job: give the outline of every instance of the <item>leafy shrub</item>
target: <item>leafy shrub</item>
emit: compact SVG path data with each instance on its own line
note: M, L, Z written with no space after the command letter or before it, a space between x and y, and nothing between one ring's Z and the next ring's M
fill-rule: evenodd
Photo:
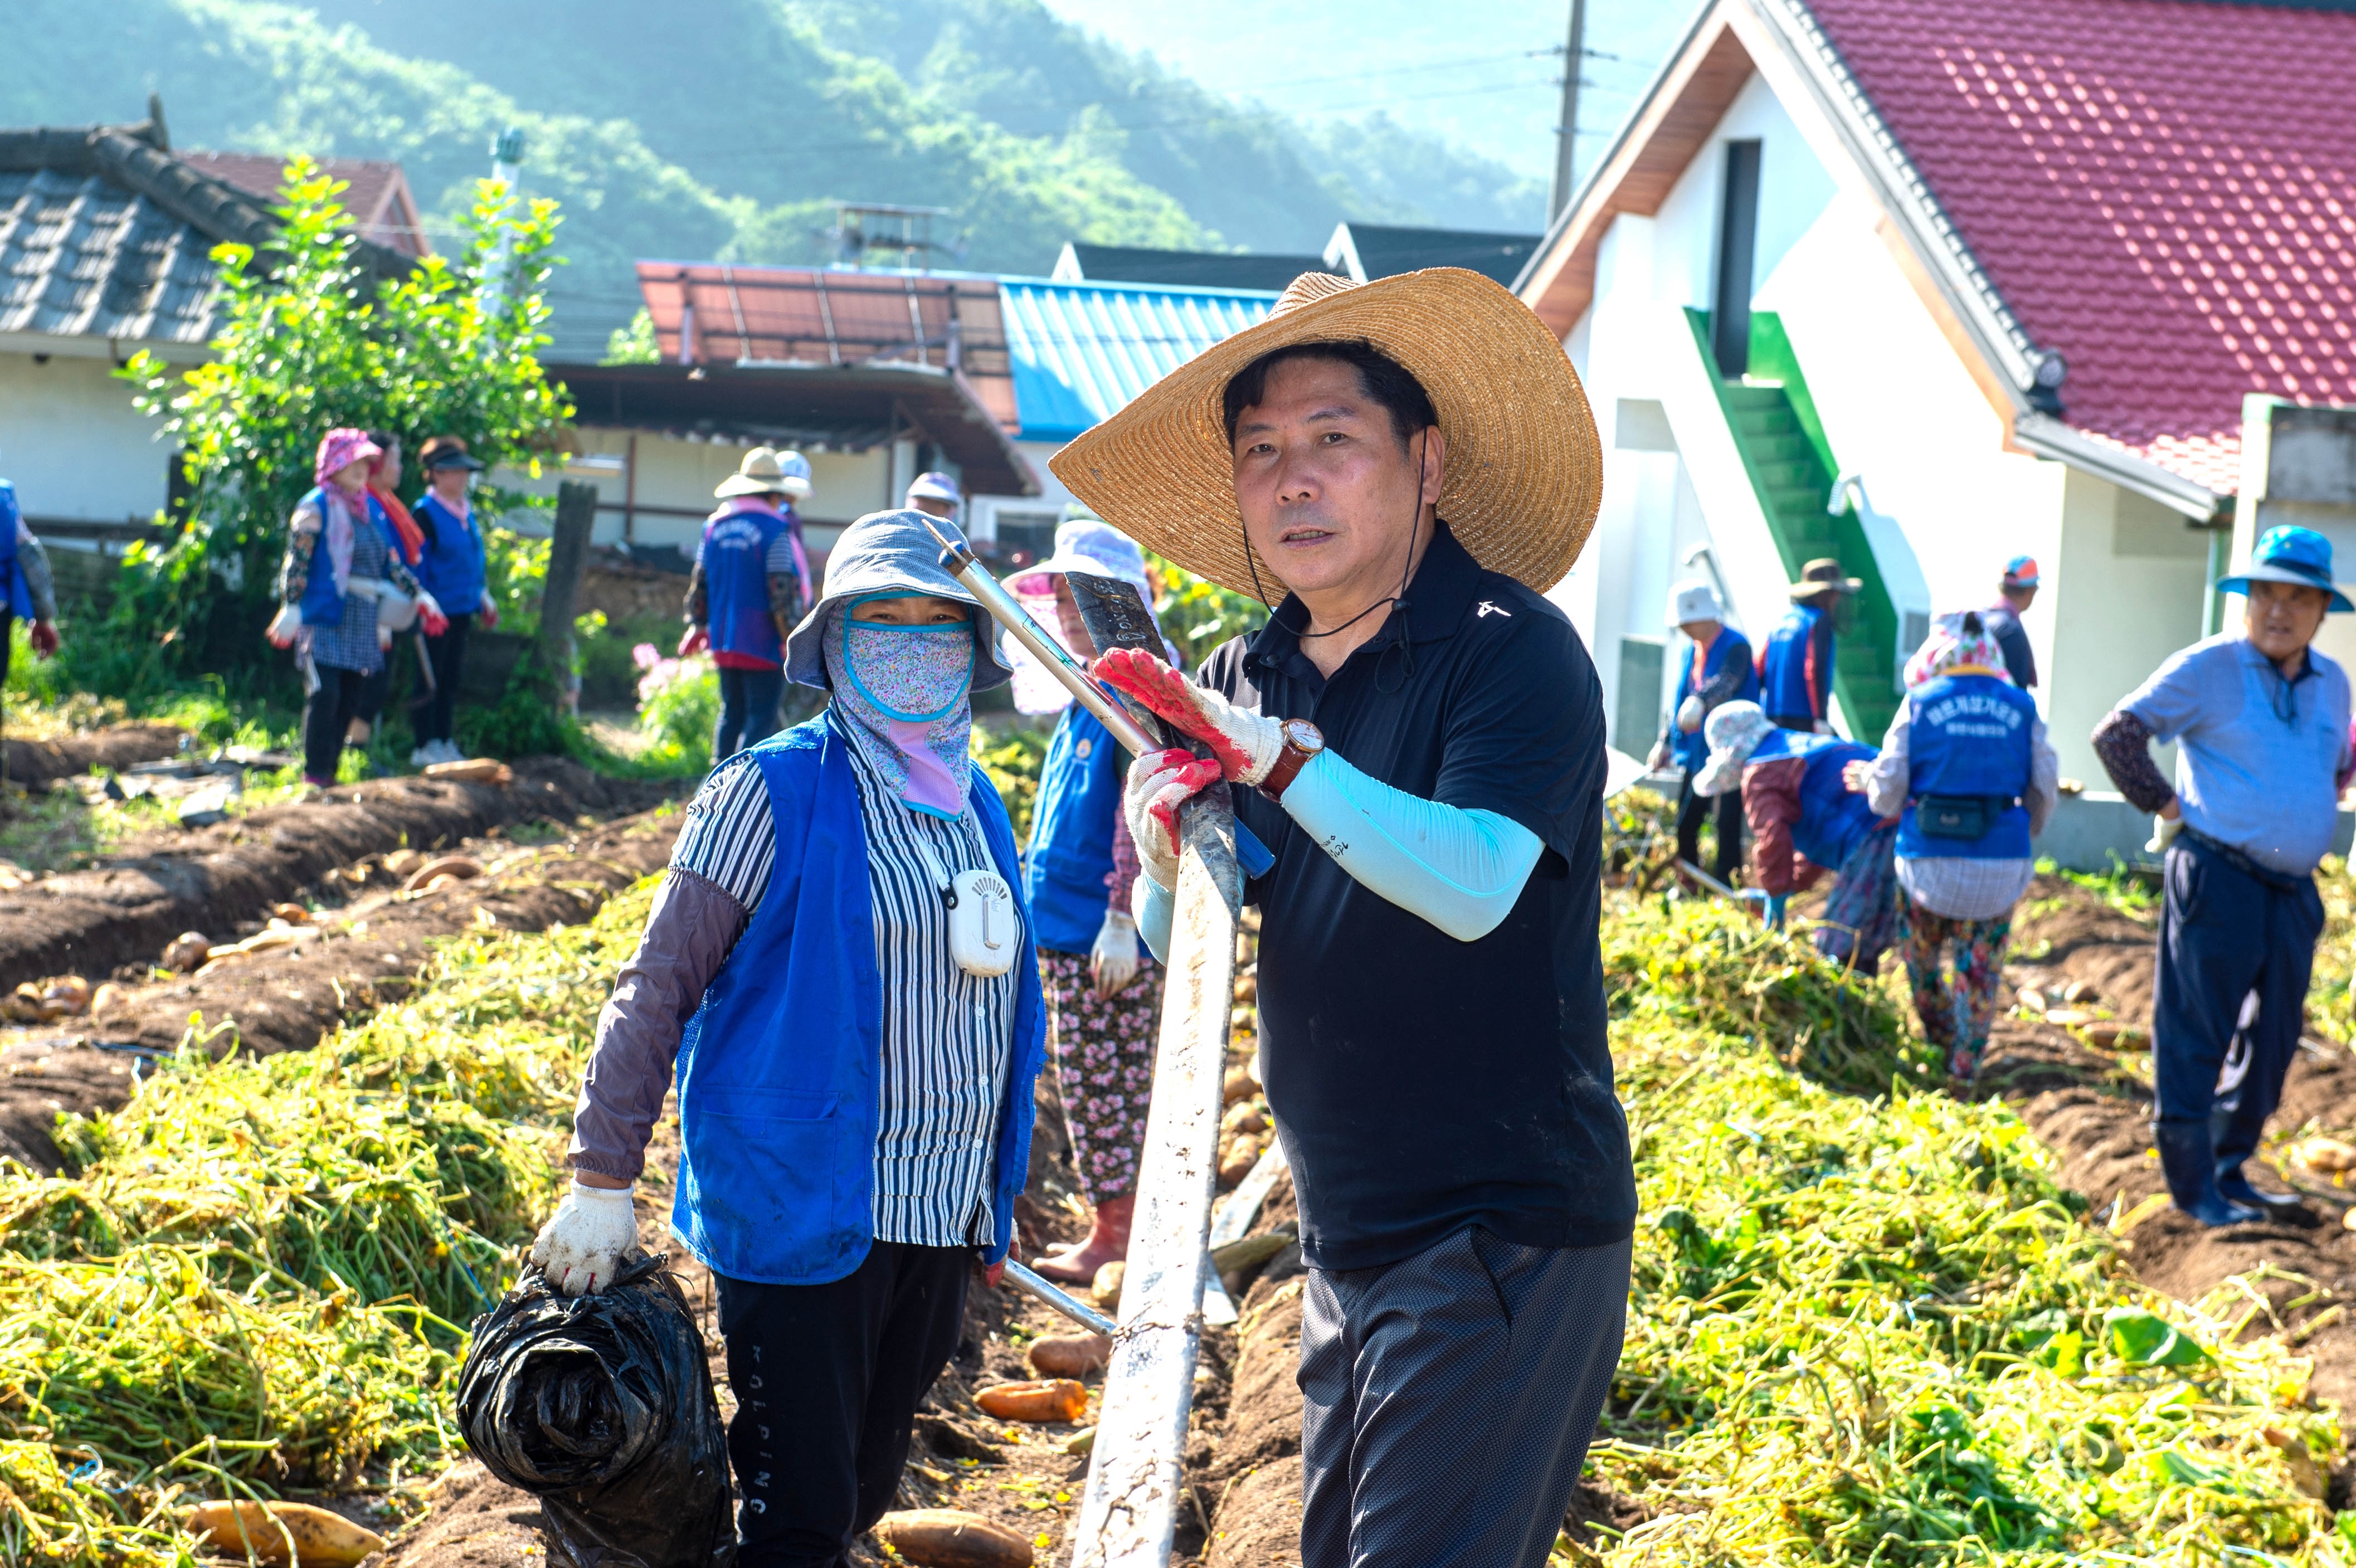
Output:
M721 706L716 666L707 654L683 659L664 656L652 643L640 643L634 650L634 660L644 672L637 684L640 730L651 738L644 759L652 762L680 761L708 757Z

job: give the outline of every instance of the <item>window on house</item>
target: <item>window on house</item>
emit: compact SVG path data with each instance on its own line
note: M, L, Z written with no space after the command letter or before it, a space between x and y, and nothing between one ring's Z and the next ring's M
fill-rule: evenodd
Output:
M1761 170L1761 142L1754 139L1727 142L1712 319L1713 350L1722 377L1740 379L1747 371Z

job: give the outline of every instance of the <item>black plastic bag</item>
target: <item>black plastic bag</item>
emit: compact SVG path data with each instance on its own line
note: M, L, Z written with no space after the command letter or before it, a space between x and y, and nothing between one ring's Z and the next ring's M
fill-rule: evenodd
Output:
M456 1412L466 1445L498 1478L540 1498L558 1541L555 1555L577 1568L728 1568L736 1545L723 1424L694 1316L659 1254L626 1262L604 1293L568 1299L556 1294L532 1266L493 1310L473 1323L474 1341L459 1375Z

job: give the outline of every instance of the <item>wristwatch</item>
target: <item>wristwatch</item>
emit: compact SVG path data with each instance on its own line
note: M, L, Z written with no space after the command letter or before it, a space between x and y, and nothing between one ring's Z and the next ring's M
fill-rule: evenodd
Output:
M1308 761L1323 751L1325 745L1323 736L1314 725L1304 719L1293 718L1283 721L1280 729L1284 743L1281 751L1267 775L1257 787L1269 800L1280 801L1283 793Z

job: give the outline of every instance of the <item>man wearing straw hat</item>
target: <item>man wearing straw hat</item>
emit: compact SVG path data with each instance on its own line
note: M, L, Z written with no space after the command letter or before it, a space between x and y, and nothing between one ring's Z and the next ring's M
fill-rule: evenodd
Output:
M1268 1094L1294 1173L1308 1273L1301 1350L1304 1564L1542 1564L1557 1533L1621 1348L1635 1197L1625 1122L1613 1092L1598 940L1603 715L1597 675L1571 624L1541 596L1576 560L1600 499L1601 454L1584 395L1558 342L1509 292L1469 271L1438 269L1358 285L1324 274L1297 279L1267 319L1183 366L1054 459L1069 489L1149 549L1226 586L1276 599L1268 626L1215 650L1193 681L1131 650L1099 659L1097 672L1210 746L1216 761L1162 751L1131 767L1124 801L1143 865L1135 902L1149 945L1166 952L1176 871L1175 808L1222 775L1238 785L1237 815L1276 854L1246 894L1263 911L1258 990Z
M1787 585L1793 606L1769 634L1762 666L1762 706L1780 728L1830 735L1829 715L1837 654L1836 613L1841 599L1859 593L1862 580L1844 575L1838 560L1822 557L1805 563L1799 580Z

